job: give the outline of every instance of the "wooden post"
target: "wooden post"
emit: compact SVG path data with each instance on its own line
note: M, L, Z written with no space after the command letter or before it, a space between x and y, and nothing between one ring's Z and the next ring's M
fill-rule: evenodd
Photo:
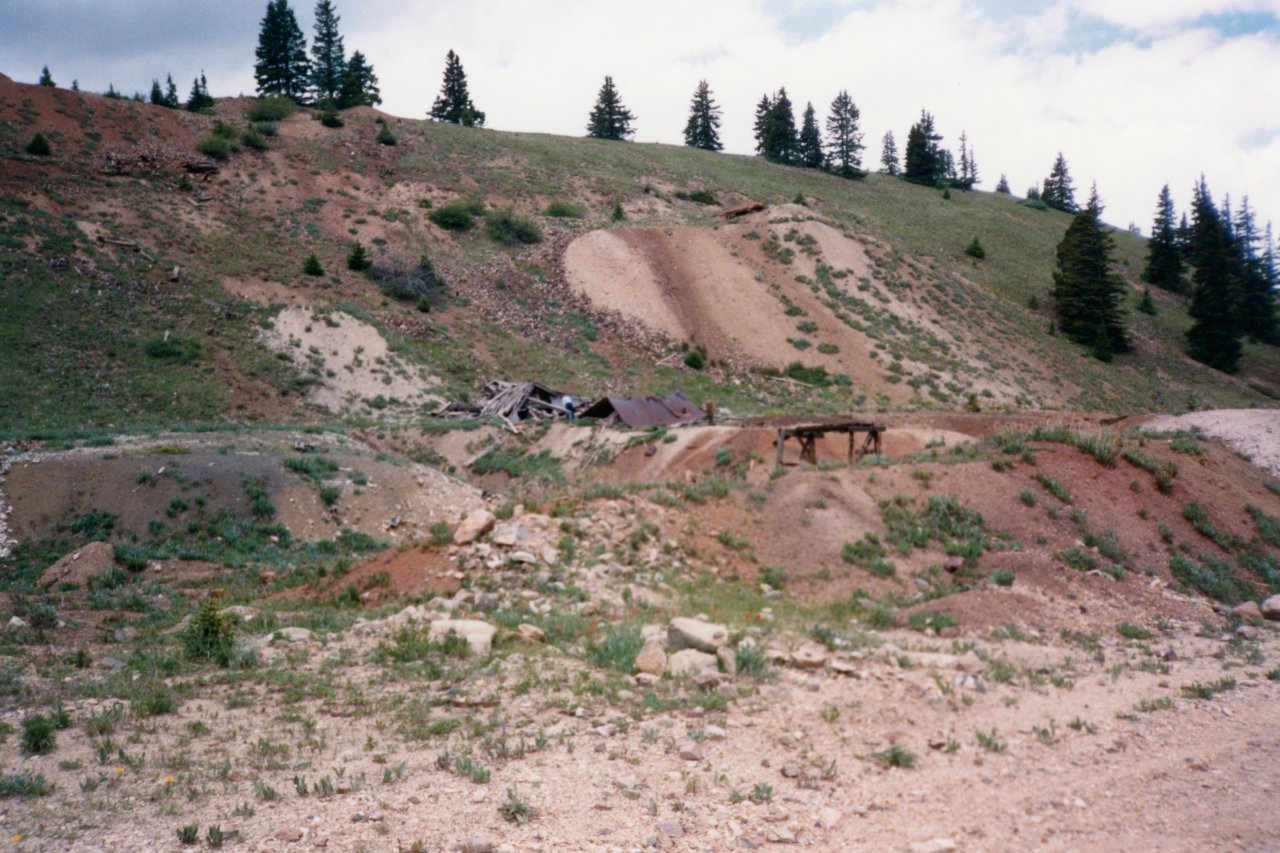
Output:
M777 467L782 467L784 463L785 428L778 428L777 441Z

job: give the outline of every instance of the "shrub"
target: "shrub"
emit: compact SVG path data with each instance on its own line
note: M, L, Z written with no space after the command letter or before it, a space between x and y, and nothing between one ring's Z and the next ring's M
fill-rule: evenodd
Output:
M690 192L678 191L675 194L677 198L709 206L713 205L718 206L720 203L711 192L704 190L695 190Z
M355 241L352 246L347 256L347 264L348 268L354 271L364 271L372 266L372 262L368 255L367 251L359 241Z
M603 668L612 669L629 675L634 669L636 657L643 646L644 642L639 630L631 627L623 627L608 634L598 643L589 646L588 655L592 662Z
M240 136L240 142L247 148L254 150L264 150L268 148L267 140L254 128L242 132Z
M291 98L283 96L273 96L258 99L255 104L246 111L245 116L248 121L255 122L278 121L291 117L296 111L298 107Z
M967 245L964 251L965 255L977 259L981 259L985 258L985 250L980 243L978 238L975 236L971 243Z
M143 351L148 357L165 361L170 361L180 364L189 364L198 360L202 354L202 347L199 341L188 335L178 332L171 332L163 335L152 336L143 342Z
M221 120L216 120L211 130L213 136L225 139L229 141L234 139L237 135L235 128Z
M318 258L315 253L311 253L304 262L303 271L306 275L315 276L322 276L324 272L323 268Z
M145 569L148 563L148 552L141 547L116 542L113 546L113 559L132 572L139 572Z
M398 141L397 138L390 130L386 122L380 123L380 130L376 137L376 141L381 144L389 146L396 146Z
M319 120L323 126L331 128L341 128L345 124L338 112L333 106L329 105L322 109L318 116Z
M691 369L701 371L705 366L705 355L701 349L691 349L684 355L684 364Z
M611 221L618 222L624 221L626 219L626 215L619 201L615 205L611 214Z
M35 156L48 156L52 153L50 144L42 133L37 132L25 147L26 153Z
M486 218L488 236L497 242L508 245L539 243L542 239L542 233L537 224L529 218L516 215L510 207L505 210L489 214Z
M253 129L260 135L267 138L275 138L278 134L278 127L276 123L272 121L257 122L253 125Z
M226 138L219 136L208 136L203 138L197 143L196 147L199 152L215 160L223 161L229 158L231 151L230 143Z
M183 645L188 657L195 659L211 659L222 666L228 666L231 662L234 651L235 626L230 618L221 614L213 601L206 601L188 625L182 636Z
M428 216L429 220L441 228L452 231L464 231L470 229L474 223L474 217L483 214L484 210L483 203L461 199L457 199L432 211Z
M29 769L19 773L0 776L0 798L41 796L46 795L52 791L54 787L41 773L32 773Z
M22 730L21 745L24 753L30 755L44 755L54 750L56 743L56 737L54 721L43 715L38 714L25 718L22 722Z
M378 283L383 294L391 298L407 302L417 302L421 311L423 300L427 301L429 310L431 302L443 302L446 289L445 281L438 276L430 259L424 254L416 267L409 269L396 266L384 267L379 266L372 269L371 274Z
M586 213L585 207L581 205L562 201L553 201L545 208L543 212L545 216L558 218L583 218Z

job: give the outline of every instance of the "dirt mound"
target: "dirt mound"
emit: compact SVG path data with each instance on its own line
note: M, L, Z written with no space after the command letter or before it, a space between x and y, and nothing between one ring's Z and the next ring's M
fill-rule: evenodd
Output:
M1154 431L1172 431L1198 429L1209 436L1220 440L1237 453L1274 477L1280 477L1280 409L1246 409L1242 410L1214 410L1162 416L1152 419L1144 425L1146 429Z
M49 587L55 584L73 583L84 587L91 578L97 577L114 565L114 555L112 546L106 542L93 542L60 559L43 572L39 582L41 586Z

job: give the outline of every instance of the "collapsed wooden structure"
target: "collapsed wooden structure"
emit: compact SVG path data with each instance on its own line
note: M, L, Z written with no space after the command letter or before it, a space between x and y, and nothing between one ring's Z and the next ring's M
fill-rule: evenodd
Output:
M800 445L800 463L817 464L816 449L816 440L829 433L844 433L848 435L847 463L851 463L862 458L869 453L878 455L881 451L881 434L886 430L884 426L872 423L860 422L841 422L834 423L779 427L777 433L777 466L784 466L784 447L787 438L795 437ZM866 433L861 445L855 449L859 433Z

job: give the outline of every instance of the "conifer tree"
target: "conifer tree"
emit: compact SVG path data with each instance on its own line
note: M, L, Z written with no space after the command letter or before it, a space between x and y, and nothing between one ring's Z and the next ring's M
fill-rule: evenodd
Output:
M1242 329L1252 340L1272 344L1280 343L1280 328L1277 324L1273 278L1268 273L1266 255L1257 248L1261 239L1247 196L1242 199L1241 208L1234 221L1232 248L1233 262L1238 283Z
M485 113L476 109L469 95L465 72L458 56L450 49L446 57L446 62L441 91L430 111L430 117L439 121L449 122L469 127L483 127L485 120Z
M945 176L945 161L939 145L942 137L936 131L933 116L923 109L920 120L910 128L906 145L903 177L909 180L922 183L933 184Z
M203 70L199 77L193 79L193 85L186 104L186 110L196 112L214 106L214 100L208 92L207 83Z
M1054 274L1053 294L1057 327L1066 335L1078 343L1092 347L1095 355L1100 358L1129 349L1122 311L1126 290L1123 280L1111 270L1113 241L1100 221L1101 205L1095 187L1087 207L1076 214L1057 248L1057 269Z
M756 125L757 151L773 163L791 164L798 161L798 141L792 105L783 86L773 97L764 96L757 108Z
M373 68L360 51L354 51L345 66L338 99L340 109L355 106L374 106L382 103L378 81Z
M1196 360L1227 373L1237 372L1242 352L1243 330L1240 315L1237 284L1233 279L1227 232L1202 176L1195 189L1192 205L1191 243L1194 262L1189 313L1196 323L1187 331L1188 354Z
M610 140L622 140L635 133L630 124L637 118L622 103L611 76L606 75L594 106L589 114L587 133L589 137Z
M176 109L181 105L176 86L171 74L167 74L164 98L164 105L169 108Z
M1059 152L1049 176L1045 178L1040 198L1047 205L1056 209L1075 214L1079 209L1075 200L1072 182L1064 156Z
M901 172L898 161L898 151L892 130L885 133L882 139L881 171L891 176L898 176Z
M1002 173L995 189L995 193L1007 194L1011 194L1011 190L1007 180L1007 177Z
M149 102L153 105L162 106L166 106L165 97L163 91L157 78L153 78L152 85L149 96Z
M809 168L820 168L825 161L821 137L812 103L808 102L802 117L802 125L797 137L796 160L799 165Z
M860 116L859 109L846 90L841 90L832 101L826 123L828 142L828 153L832 170L843 177L862 177L861 167L862 133L859 126Z
M972 150L968 144L966 132L962 131L960 138L960 159L959 168L956 178L956 182L959 187L967 190L972 188L979 180L977 165Z
M1184 272L1183 254L1179 246L1174 206L1169 187L1166 183L1161 191L1147 247L1147 262L1141 279L1171 292L1182 293L1186 291Z
M283 96L292 98L296 103L303 103L310 83L310 65L307 58L305 40L287 0L269 0L265 16L261 23L258 46L256 50L255 77L259 96Z
M47 65L44 65L38 81L38 85L44 87L55 87L56 85L51 75L51 73Z
M340 17L336 13L331 0L318 0L315 9L314 37L311 49L311 71L310 82L316 104L332 104L338 102L346 64L344 43L338 28Z
M714 101L708 85L705 79L699 82L690 105L690 114L684 131L685 145L710 151L719 151L724 149L719 137L719 128L721 124L721 111Z

